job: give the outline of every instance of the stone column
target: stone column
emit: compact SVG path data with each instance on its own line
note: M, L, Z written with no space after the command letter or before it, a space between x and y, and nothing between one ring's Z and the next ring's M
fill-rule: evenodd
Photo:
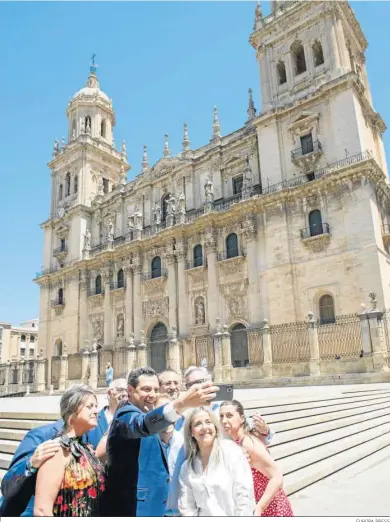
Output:
M4 390L7 394L8 390L9 383L10 377L10 369L11 365L10 361L7 361L5 364L5 375Z
M243 234L246 241L246 250L249 286L248 287L248 301L252 326L259 326L262 321L262 312L264 313L260 305L261 299L259 284L260 272L258 263L259 257L258 245L256 239L256 234L255 221L251 216L247 216L242 225L243 229Z
M314 319L314 316L312 312L308 312L308 317L307 323L308 329L308 337L310 349L310 375L317 376L321 375L320 366L320 360L319 349L318 334L317 325Z
M168 285L169 307L169 325L172 329L172 327L177 325L177 299L176 276L176 259L174 254L171 252L166 255L166 259L168 264Z
M204 246L207 258L208 272L207 305L208 321L212 329L216 328L217 320L219 316L219 290L218 285L217 262L216 241L214 235L214 231L210 230L206 231L206 237Z
M145 334L143 330L141 330L140 335L140 342L137 347L137 367L143 366L147 366L148 364L148 359L147 346L145 340Z
M87 349L83 352L82 357L82 379L83 383L88 383L88 379L90 368L90 353Z
M88 339L88 315L87 292L87 271L85 270L80 271L79 292L79 337L78 335L79 348L84 346L85 341Z
M272 377L272 366L273 362L272 351L272 344L268 321L265 317L263 323L262 334L263 356L263 372L265 377Z
M223 383L222 372L222 333L220 329L218 329L213 338L214 356L214 364L213 381L216 383Z
M260 69L261 86L262 98L262 112L270 108L272 100L270 86L270 81L268 69L267 56L267 52L265 47L263 47L258 50L257 55L259 63Z
M360 314L363 348L363 357L372 356L373 366L375 371L389 371L387 360L387 352L383 336L383 328L380 322L382 316L382 312L376 310L376 296L370 293L371 303L373 307L371 311Z
M228 331L228 328L225 324L223 328L222 339L222 361L223 363L222 368L223 384L227 384L232 382L232 375L231 352L231 344L230 335Z
M65 391L67 386L68 372L68 358L66 346L64 343L63 354L60 358L60 368L59 387L59 391Z
M132 334L134 326L133 325L133 278L132 267L129 263L124 266L125 275L126 279L125 298L125 336L126 338Z
M129 372L137 366L137 354L136 347L134 343L134 334L131 332L129 335L129 342L127 346L127 372Z
M177 244L176 250L176 254L178 262L177 268L178 274L177 273L178 287L178 307L179 329L179 334L180 338L187 337L189 333L189 324L188 301L186 290L185 261L186 263L186 250L184 245L182 242Z
M22 391L21 390L23 386L23 380L24 366L25 362L23 357L19 362L18 360L18 369L19 373L18 378L18 391Z
M333 18L328 20L329 30L329 36L330 48L332 68L333 69L332 74L333 77L337 76L341 74L341 67L339 51L336 32L336 23Z
M37 359L36 362L36 376L37 384L36 391L39 392L44 391L46 388L45 375L45 366L46 362L43 358L41 354Z
M113 344L112 329L113 318L112 317L111 301L110 288L110 282L112 278L112 270L111 266L106 266L104 270L104 275L103 279L104 283L104 346L111 348Z
M89 376L88 383L93 389L97 389L98 385L98 353L94 346L94 348L90 353L90 372Z
M181 376L180 352L180 347L179 342L177 338L177 333L176 326L172 326L172 336L169 341L168 364L168 368L174 370Z
M133 298L134 307L133 305L134 328L134 335L136 341L140 340L141 333L142 327L142 307L141 284L141 278L142 266L140 257L137 255L133 260L133 272L134 270L133 290L134 300Z

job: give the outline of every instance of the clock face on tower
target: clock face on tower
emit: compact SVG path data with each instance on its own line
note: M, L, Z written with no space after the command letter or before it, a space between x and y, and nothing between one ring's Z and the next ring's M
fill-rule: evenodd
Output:
M58 212L58 215L61 220L64 217L65 213L65 209L62 207L61 207Z

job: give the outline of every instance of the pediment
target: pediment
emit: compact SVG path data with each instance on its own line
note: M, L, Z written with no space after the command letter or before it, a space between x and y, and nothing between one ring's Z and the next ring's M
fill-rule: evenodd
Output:
M298 134L303 130L307 130L318 127L318 121L321 114L313 112L307 111L301 111L298 115L291 119L289 124L288 129L292 134Z
M161 158L156 164L149 168L137 178L136 183L134 188L137 188L141 186L146 183L149 183L157 179L161 179L170 174L177 168L182 166L185 162L178 158Z

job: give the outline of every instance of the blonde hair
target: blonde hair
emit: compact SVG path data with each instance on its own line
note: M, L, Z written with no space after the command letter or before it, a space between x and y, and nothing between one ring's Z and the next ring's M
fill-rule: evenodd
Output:
M192 435L192 423L195 416L201 412L206 412L209 416L215 428L216 434L213 444L213 447L211 452L207 469L211 470L219 464L223 458L223 455L220 447L221 433L219 422L215 414L208 407L201 406L190 411L185 420L184 427L184 440L186 453L186 457L189 466L195 471L194 465L196 459L200 454L198 444Z

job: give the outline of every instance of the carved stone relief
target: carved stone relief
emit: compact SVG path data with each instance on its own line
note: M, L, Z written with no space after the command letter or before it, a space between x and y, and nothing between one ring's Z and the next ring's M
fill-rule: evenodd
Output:
M93 334L93 338L99 340L97 341L102 341L104 336L104 322L103 315L92 315L94 316L90 316L90 321L92 328Z
M149 323L153 319L157 317L161 317L166 318L168 317L169 307L169 297L163 297L163 298L146 301L143 302L143 320L145 325Z
M229 322L230 322L234 319L243 319L248 320L248 302L247 295L248 281L249 280L245 279L240 282L220 285L221 291L224 297L227 306Z

